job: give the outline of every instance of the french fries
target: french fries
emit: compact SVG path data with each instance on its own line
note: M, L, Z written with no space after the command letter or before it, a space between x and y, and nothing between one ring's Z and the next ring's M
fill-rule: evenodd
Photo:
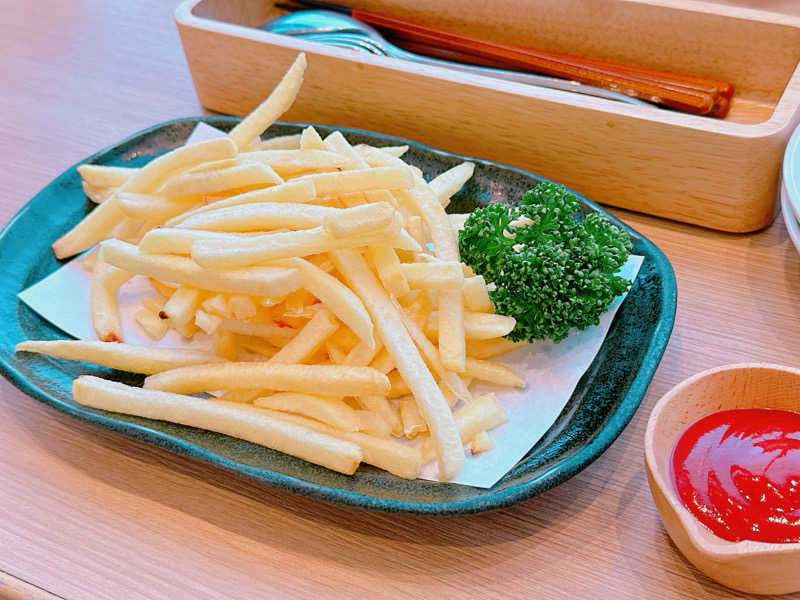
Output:
M282 115L293 103L301 87L307 62L304 53L300 53L269 97L231 130L227 136L231 139L239 149L245 148L251 141L259 136L271 123Z
M365 394L388 394L391 385L385 375L369 367L326 365L235 363L227 363L181 367L149 376L144 383L144 388L187 394L225 389L267 389L312 394L324 390L327 395L342 396Z
M286 231L256 235L237 239L225 238L199 237L191 243L191 256L200 265L212 268L220 268L260 264L284 258L306 256L335 250L381 244L396 248L415 250L421 248L414 240L402 231L387 230L345 238L336 238L320 227L298 231Z
M266 296L284 294L299 288L302 282L298 269L276 267L249 267L245 269L222 271L204 269L186 257L166 255L142 254L137 247L117 240L107 240L101 244L101 258L107 263L128 271L164 280L215 291Z
M494 444L487 433L507 418L493 395L474 398L468 387L473 380L519 389L525 382L506 365L489 359L521 345L504 338L516 326L513 318L495 314L486 282L459 259L458 232L467 215L447 215L443 208L472 175L476 165L463 162L426 183L420 169L401 160L408 147L352 146L338 130L322 138L313 126L300 133L261 140L261 134L290 107L299 92L307 63L301 53L267 99L223 137L174 149L138 168L80 165L85 193L98 205L52 246L59 259L98 245L84 262L91 275L90 301L93 325L100 341L32 341L19 343L17 350L94 363L147 375L142 389L83 375L73 383L74 400L87 406L208 429L264 445L344 473L352 473L362 460L405 479L417 477L425 461L437 459L440 479L453 479L465 461L465 444L472 454L489 451ZM115 295L130 277L149 277L159 296L143 300L134 320L155 341L172 331L207 346L203 351L124 344ZM192 397L207 392L220 398Z
M355 443L343 440L274 418L256 408L241 404L221 401L211 401L188 396L132 387L119 383L90 376L81 376L73 383L73 398L79 403L94 408L172 422L211 430L282 451L346 474L353 474L363 457L361 450Z
M25 341L17 344L15 351L32 352L72 360L77 360L89 362L115 369L149 375L185 366L219 362L221 360L207 352L189 349L140 346L123 343L110 344L100 341L72 340L56 340L52 341Z
M352 250L338 250L331 253L338 270L363 299L375 322L376 327L383 343L412 392L435 441L440 474L445 479L452 478L460 470L464 460L464 453L458 438L453 418L448 405L407 331L394 305L360 254Z

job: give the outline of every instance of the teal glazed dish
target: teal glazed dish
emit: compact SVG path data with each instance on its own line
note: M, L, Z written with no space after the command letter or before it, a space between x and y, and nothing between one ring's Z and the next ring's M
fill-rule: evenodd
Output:
M76 404L71 397L71 381L79 375L88 373L140 385L142 377L87 364L26 353L14 354L15 343L28 339L62 339L66 335L19 301L16 294L62 266L49 249L52 242L81 219L92 205L82 191L80 177L73 165L24 205L0 233L0 292L0 370L19 389L71 416L267 484L324 500L383 511L436 514L466 514L505 507L542 492L570 478L598 458L627 425L642 400L668 342L675 316L676 286L672 267L658 247L579 194L583 212L600 211L631 234L635 253L645 257L640 272L614 320L604 344L554 425L515 467L490 489L443 483L401 479L365 464L352 476L346 476L261 446L212 432L174 424L92 409ZM489 161L455 155L407 140L355 129L337 128L352 142L380 146L408 144L410 148L404 159L422 169L427 179L467 159L475 163L475 175L453 200L448 210L462 213L492 201L514 201L544 177ZM212 116L174 120L151 127L80 162L136 167L183 143L199 120L227 131L239 120L233 117ZM283 123L270 126L269 137L300 132L305 124ZM315 125L323 136L335 128Z

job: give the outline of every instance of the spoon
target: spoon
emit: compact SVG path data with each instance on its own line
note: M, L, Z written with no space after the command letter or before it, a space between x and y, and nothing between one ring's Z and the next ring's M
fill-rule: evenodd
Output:
M307 10L292 13L278 17L266 22L261 28L272 33L291 36L328 44L429 65L449 68L467 73L491 77L546 88L589 95L640 106L650 106L646 102L612 91L571 81L546 76L500 69L470 65L437 59L406 51L390 43L374 28L348 16L335 12L323 10Z

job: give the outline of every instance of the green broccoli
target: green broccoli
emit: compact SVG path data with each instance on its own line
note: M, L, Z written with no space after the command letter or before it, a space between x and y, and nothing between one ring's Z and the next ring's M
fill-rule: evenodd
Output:
M459 236L460 257L490 284L490 296L498 313L514 317L517 325L508 336L513 341L551 338L555 343L563 340L573 326L579 329L596 324L613 299L628 289L631 282L615 274L628 258L632 246L629 235L596 212L580 218L578 200L562 186L545 181L527 192L517 206L495 203L475 210L468 218Z

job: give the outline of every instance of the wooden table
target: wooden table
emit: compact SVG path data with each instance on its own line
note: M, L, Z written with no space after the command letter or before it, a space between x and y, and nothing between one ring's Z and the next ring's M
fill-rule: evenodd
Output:
M642 459L642 440L647 417L655 401L677 382L702 369L731 362L762 361L800 364L800 258L789 241L780 217L766 232L742 236L721 234L617 210L623 219L658 244L673 263L679 285L678 312L673 336L643 404L627 429L602 457L575 478L538 497L502 511L461 518L427 518L383 514L326 504L269 488L66 417L0 381L0 598L57 597L68 598L179 598L370 597L647 598L741 598L702 576L677 553L661 526L647 486ZM80 158L156 122L200 112L172 21L173 1L108 2L101 0L19 2L0 1L0 223L4 223L55 175ZM800 12L786 0L769 6Z

